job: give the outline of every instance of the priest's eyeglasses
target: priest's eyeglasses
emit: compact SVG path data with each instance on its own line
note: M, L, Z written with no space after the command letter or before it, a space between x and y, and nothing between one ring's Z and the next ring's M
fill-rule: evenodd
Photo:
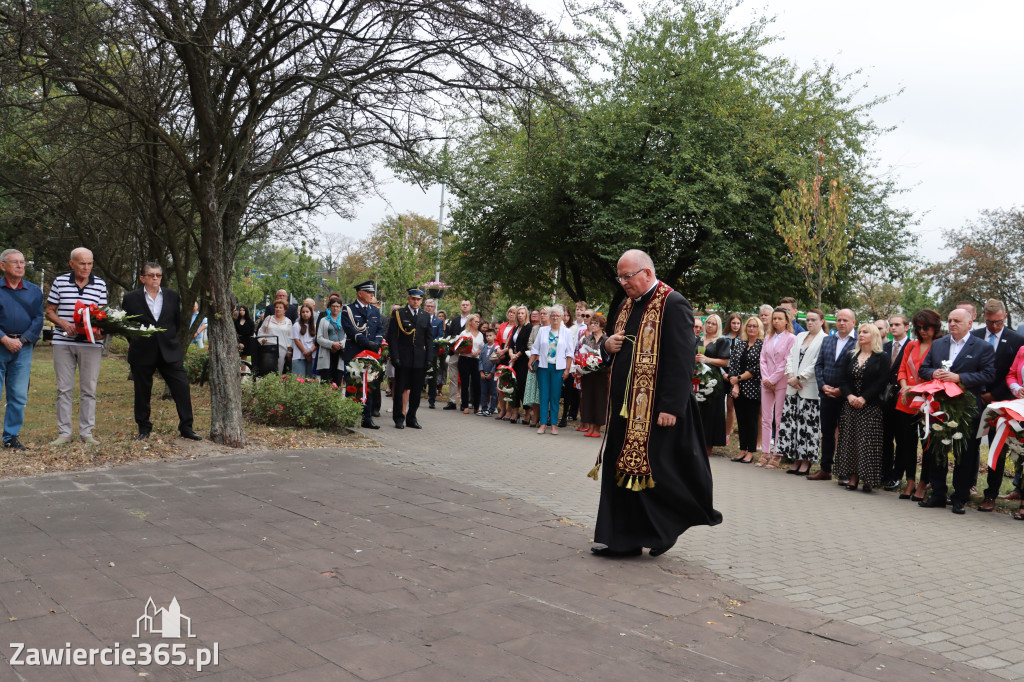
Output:
M642 268L631 274L623 276L616 276L617 281L621 284L625 284L625 282L648 268Z

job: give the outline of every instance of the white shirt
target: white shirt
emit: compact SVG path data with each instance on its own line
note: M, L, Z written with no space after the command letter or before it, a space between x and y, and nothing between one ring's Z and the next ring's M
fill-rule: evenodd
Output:
M151 298L148 291L144 287L144 293L146 302L153 316L154 320L158 320L162 311L163 301L163 296L162 289L158 288L157 293L155 298Z
M998 333L994 334L986 330L986 334L985 341L991 345L995 348L997 348L1001 338L1001 334L1003 330L1001 329Z
M849 340L853 338L853 334L848 334L845 338L841 337L837 337L836 346L835 360L838 361L847 344Z
M555 367L563 371L574 356L576 348L574 336L564 325L557 332ZM539 330L533 345L528 351L529 356L538 356L538 366L542 368L548 368L549 334L551 326L543 326Z
M949 357L948 359L951 365L954 363L957 357L967 343L968 334L966 334L958 341L951 336Z

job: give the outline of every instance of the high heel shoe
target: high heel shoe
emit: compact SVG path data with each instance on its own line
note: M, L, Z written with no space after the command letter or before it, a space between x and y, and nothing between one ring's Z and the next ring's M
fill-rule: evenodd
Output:
M771 458L768 454L762 454L759 458L757 462L755 463L755 467L764 467L770 462Z
M511 424L517 424L518 422L518 418L513 418L509 420L510 425Z
M781 459L782 459L780 455L775 455L777 456L770 457L768 463L763 467L766 469L777 469L781 463Z
M912 495L916 487L916 483L914 480L910 480L905 491L899 495L899 499L903 500L908 499L912 499Z
M849 481L847 485L846 484L846 489L852 491L856 491L858 487L859 480L856 478L851 476Z

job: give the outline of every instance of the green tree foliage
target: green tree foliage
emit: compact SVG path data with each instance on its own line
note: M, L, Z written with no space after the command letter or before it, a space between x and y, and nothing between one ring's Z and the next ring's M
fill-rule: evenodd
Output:
M614 33L607 45L607 77L592 85L578 83L571 98L557 107L532 101L494 115L494 127L481 128L454 153L447 178L459 202L452 214L451 227L459 239L445 257L457 280L477 290L498 285L512 296L539 296L558 287L577 300L621 295L614 279L616 258L627 248L642 248L652 255L660 276L700 305L714 300L730 307L749 306L802 290L802 278L786 245L773 228L773 205L781 193L812 172L808 160L820 137L829 140L836 165L851 189L850 221L862 224L862 234L851 242L852 262L897 267L906 255L908 216L888 206L896 186L870 176L869 143L881 132L868 116L875 101L855 103L850 78L825 67L801 73L786 60L767 56L764 49L774 39L766 33L767 19L734 29L727 5L680 1L650 8L622 37ZM842 294L850 273L840 272L838 285L825 296Z
M824 175L824 153L821 149L824 141L819 141L819 149L815 154L816 164L814 176L809 182L804 179L797 180L795 189L783 190L776 208L775 229L782 237L791 255L793 263L801 273L808 289L814 297L816 307L820 308L825 288L835 283L840 269L849 258L849 244L853 230L847 225L850 200L849 189L834 177L826 181ZM827 189L824 198L821 190L824 183Z
M389 216L379 223L375 224L369 237L360 243L360 251L364 254L365 262L376 277L378 298L387 303L403 303L407 296L407 289L433 279L438 251L438 226L436 220L413 213L406 213L396 216Z
M932 265L927 272L938 289L939 303L943 310L950 310L960 301L975 301L979 310L986 299L993 298L1003 301L1009 311L1019 319L1024 313L1024 212L1015 208L982 211L980 220L967 222L962 228L945 232L945 245L956 252L952 259Z

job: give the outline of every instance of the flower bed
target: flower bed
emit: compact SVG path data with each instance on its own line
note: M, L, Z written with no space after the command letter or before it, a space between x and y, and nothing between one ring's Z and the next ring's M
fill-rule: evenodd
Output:
M353 427L362 416L363 405L346 398L345 390L333 384L320 383L316 380L287 374L282 376L271 374L252 382L244 382L242 388L242 402L243 412L249 419L263 424L328 429Z

